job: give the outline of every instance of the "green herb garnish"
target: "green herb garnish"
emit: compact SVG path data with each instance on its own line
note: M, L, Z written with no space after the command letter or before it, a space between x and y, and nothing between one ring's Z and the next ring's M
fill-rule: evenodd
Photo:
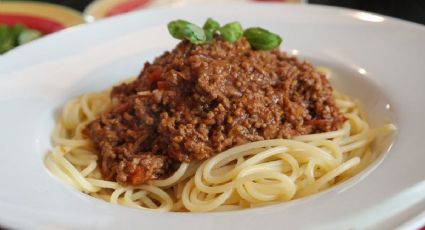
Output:
M211 18L208 18L206 22L204 23L203 28L205 32L206 36L206 40L208 41L212 41L213 40L213 36L216 31L220 28L220 24L216 21Z
M198 26L189 22L182 20L175 20L177 21L173 21L168 24L168 29L170 33L174 38L181 39L186 39L190 41L191 43L196 44L201 44L205 42L206 40L206 36L204 30Z
M252 48L260 50L269 50L277 47L281 44L282 40L281 40L280 36L262 28L256 27L252 27L254 28L249 28L245 30L244 35L250 44Z
M233 23L229 23L220 28L219 27L219 31L224 40L228 41L229 42L234 42L238 40L243 34L243 29L240 23L238 22L231 22Z
M12 49L17 46L27 43L42 36L40 32L39 31L30 29L20 24L17 24L13 26L4 25L0 25L0 54L2 54Z
M240 23L236 22L228 23L221 27L219 23L211 18L208 18L206 22L204 23L203 28L184 20L179 20L173 21L168 24L168 28L169 32L173 37L181 40L186 39L193 44L202 44L210 42L214 39L214 34L218 33L225 41L232 42L239 40L241 36L244 36L250 44L253 49L260 50L269 50L277 47L281 44L282 40L280 36L262 28L256 27L249 28L244 31Z

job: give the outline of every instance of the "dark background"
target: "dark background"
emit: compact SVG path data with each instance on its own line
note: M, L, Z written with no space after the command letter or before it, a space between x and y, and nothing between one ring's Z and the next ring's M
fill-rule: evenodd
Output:
M425 24L425 0L408 0L404 1L400 0L308 0L309 3L322 4L340 6L362 10L374 12L390 16L396 17L415 22Z
M418 23L425 24L425 0L408 0L404 1L400 0L307 0L309 3L331 5L336 6L340 6L362 10L369 11L391 16L400 18ZM75 9L82 11L92 0L41 0L43 1L55 3L64 5L69 6Z

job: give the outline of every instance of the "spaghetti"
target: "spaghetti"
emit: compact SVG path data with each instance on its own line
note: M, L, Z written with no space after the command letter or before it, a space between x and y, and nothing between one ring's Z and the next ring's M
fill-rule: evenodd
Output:
M108 111L112 108L110 89L102 92L85 94L68 102L65 107L52 135L54 146L45 161L47 167L55 175L78 190L85 193L112 203L154 211L184 211L199 212L235 210L272 204L300 198L323 190L348 179L369 165L380 153L372 147L378 136L385 136L396 128L391 124L375 129L370 128L358 103L335 91L334 96L337 106L347 119L341 129L329 132L298 136L291 139L276 139L253 142L234 147L218 154L202 162L182 163L172 176L162 180L154 180L145 185L125 187L116 182L103 180L98 166L98 155L90 140L81 134L81 130L101 113Z

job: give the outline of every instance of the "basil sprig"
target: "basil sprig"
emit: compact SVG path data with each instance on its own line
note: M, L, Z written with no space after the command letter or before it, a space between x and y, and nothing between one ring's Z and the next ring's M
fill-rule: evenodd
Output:
M180 39L186 39L193 44L202 44L210 42L214 40L214 34L219 34L225 41L232 42L239 40L241 36L244 36L250 44L253 49L258 50L269 50L277 47L281 44L282 40L280 36L262 28L258 27L253 27L249 28L244 31L240 23L238 22L231 22L220 27L219 23L211 18L208 18L202 28L185 20L178 20L170 22L168 26L169 33L175 38Z

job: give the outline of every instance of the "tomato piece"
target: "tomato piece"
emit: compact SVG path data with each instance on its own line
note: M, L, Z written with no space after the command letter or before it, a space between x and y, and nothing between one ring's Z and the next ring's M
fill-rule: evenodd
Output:
M139 185L143 183L144 183L144 172L145 170L140 167L136 167L135 171L131 174L130 178L132 186L133 185Z
M167 87L167 82L165 81L158 81L157 84L157 89L161 90L165 90L169 87Z
M153 81L155 82L160 80L161 78L162 73L162 69L160 68L158 68L154 70L150 73L149 74L149 78Z

